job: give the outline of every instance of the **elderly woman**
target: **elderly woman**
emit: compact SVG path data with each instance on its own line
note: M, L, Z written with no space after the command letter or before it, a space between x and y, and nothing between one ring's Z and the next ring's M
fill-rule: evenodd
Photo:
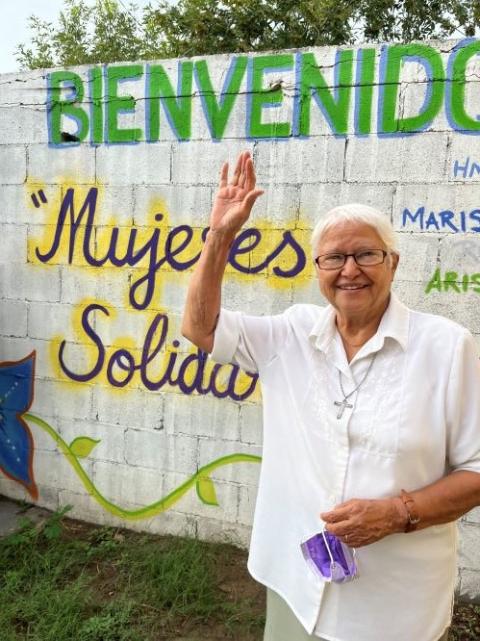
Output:
M232 239L248 218L254 202L263 192L255 187L255 173L249 153L241 154L231 181L224 164L204 249L190 284L182 330L185 336L220 362L235 362L246 370L259 372L264 406L264 451L249 559L250 573L268 588L265 641L298 641L308 639L336 641L436 641L447 638L456 572L456 529L454 521L480 503L480 366L474 341L468 330L445 318L408 310L390 291L399 258L391 225L384 215L360 204L337 207L320 220L313 233L312 243L320 290L330 304L326 307L295 305L278 316L253 317L220 309L221 283ZM299 544L324 528L357 551L359 577L350 583L325 583L309 569Z

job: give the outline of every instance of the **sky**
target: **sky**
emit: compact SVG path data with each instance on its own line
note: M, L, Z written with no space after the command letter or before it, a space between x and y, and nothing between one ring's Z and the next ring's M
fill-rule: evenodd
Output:
M28 28L28 17L33 14L42 19L55 23L58 16L64 4L62 0L0 0L0 73L19 71L20 66L15 57L14 52L20 43L26 44L30 43L31 33ZM137 0L136 4L140 7L148 4L148 0Z

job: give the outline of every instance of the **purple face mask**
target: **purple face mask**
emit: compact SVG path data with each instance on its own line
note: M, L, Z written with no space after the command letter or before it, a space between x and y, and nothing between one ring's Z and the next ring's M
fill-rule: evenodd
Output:
M305 559L316 575L328 582L342 583L354 579L357 575L357 567L355 561L355 551L344 544L334 535L325 530L322 531L301 544L301 548Z

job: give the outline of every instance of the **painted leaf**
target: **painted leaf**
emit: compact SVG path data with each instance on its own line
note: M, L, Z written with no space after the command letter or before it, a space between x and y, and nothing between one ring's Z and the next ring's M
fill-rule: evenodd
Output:
M70 447L71 450L74 455L80 458L84 458L87 457L100 441L86 437L77 437L71 442Z
M210 478L205 476L206 477L201 477L197 480L196 487L197 493L202 502L209 505L219 505L216 494L215 486Z

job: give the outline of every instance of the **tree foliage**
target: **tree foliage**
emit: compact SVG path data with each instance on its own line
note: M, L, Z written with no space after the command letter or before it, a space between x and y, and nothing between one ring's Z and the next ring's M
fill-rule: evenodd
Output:
M21 67L30 69L46 67L90 64L233 52L259 51L314 46L389 41L407 42L422 39L473 36L480 26L480 2L476 0L222 0L178 0L174 4L169 0L158 0L140 10L136 5L112 0L96 0L92 5L83 0L64 0L64 7L55 26L34 16L30 17L31 43L19 45L16 54Z

